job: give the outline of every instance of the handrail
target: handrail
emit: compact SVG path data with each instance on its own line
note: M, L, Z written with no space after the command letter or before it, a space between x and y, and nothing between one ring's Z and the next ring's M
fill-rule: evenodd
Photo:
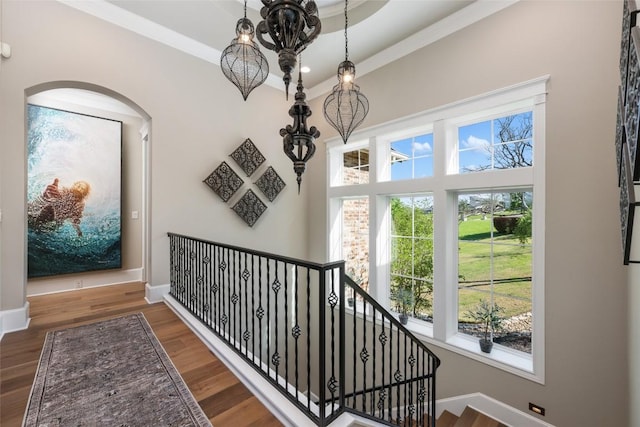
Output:
M435 375L440 360L390 313L345 274L344 261L320 264L168 232L170 243L170 294L319 426L326 426L346 411L390 425L403 425L408 418L423 426L434 425ZM345 288L355 293L360 300L363 312L346 310Z

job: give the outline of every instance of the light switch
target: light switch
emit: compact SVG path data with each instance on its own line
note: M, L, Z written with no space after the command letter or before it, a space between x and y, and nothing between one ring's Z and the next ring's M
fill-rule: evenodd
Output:
M139 212L137 211L132 211L131 214L131 218L134 219L138 219L139 217Z

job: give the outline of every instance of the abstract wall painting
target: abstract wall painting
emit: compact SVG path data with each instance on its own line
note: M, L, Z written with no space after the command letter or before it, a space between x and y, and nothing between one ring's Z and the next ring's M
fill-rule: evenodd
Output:
M35 105L28 105L27 158L28 278L121 268L122 264L121 243L121 178L122 122Z

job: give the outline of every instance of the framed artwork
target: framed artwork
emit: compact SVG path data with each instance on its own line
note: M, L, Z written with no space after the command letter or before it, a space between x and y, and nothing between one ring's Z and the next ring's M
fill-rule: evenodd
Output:
M203 182L213 190L224 202L228 202L229 200L243 184L243 180L239 177L227 163L223 161Z
M248 137L244 142L233 151L230 156L234 159L247 176L251 176L254 172L266 159L251 140Z
M122 122L35 105L27 105L27 166L28 278L101 270L121 268L121 184Z
M623 5L623 12L622 29L620 49L620 58L619 63L621 82L621 86L623 97L626 93L629 56L630 40L631 28L636 27L637 16L638 12L635 8L635 0L624 0Z

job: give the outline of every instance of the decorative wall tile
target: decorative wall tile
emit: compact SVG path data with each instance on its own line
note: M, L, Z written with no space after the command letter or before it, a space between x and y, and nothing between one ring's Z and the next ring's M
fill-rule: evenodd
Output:
M227 163L223 161L204 181L223 201L227 202L239 188L243 185L243 181L231 168Z
M268 199L271 203L275 199L285 186L286 184L276 172L273 167L269 166L268 168L260 177L255 183L256 185Z
M242 197L232 208L248 225L252 227L267 208L267 207L257 196L252 190L247 190L245 194Z
M246 174L247 176L251 176L256 169L265 161L265 158L250 139L248 137L230 156L233 158Z

